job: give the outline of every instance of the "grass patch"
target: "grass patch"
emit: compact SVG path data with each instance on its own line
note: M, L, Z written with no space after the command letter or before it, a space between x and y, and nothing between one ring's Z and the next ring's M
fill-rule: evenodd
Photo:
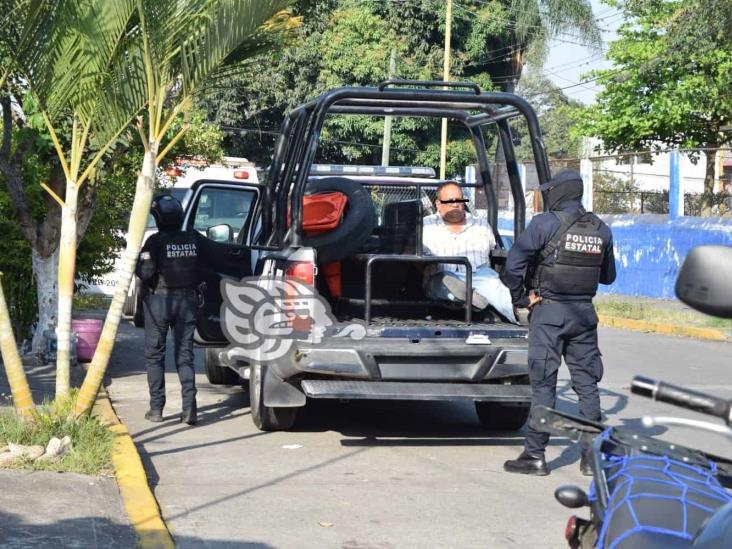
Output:
M111 298L101 295L91 295L76 293L73 298L73 308L76 310L108 310L111 301Z
M726 332L732 336L732 321L709 316L690 309L679 307L674 304L662 302L656 303L652 302L613 300L595 300L595 306L598 314L621 318L668 324L684 327L711 328Z
M19 462L14 467L27 469L63 472L72 472L93 475L109 474L113 471L111 458L113 434L94 417L88 415L74 420L71 415L77 390L73 390L69 397L57 402L47 402L37 407L31 420L20 420L12 409L0 409L0 447L10 442L26 445L41 445L45 447L52 437L62 438L67 435L71 437L73 449L62 457L49 460Z

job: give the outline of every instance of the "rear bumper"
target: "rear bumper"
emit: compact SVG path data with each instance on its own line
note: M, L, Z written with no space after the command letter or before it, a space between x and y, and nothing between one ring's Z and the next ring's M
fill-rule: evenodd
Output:
M288 355L270 364L271 368L280 379L322 377L371 381L403 381L465 383L478 383L528 374L527 341L522 338L493 340L490 344L466 344L465 339L447 338L418 339L386 338L368 338L358 341L326 338L316 345L298 341Z
M304 392L309 398L394 400L483 400L508 403L527 404L531 403L531 390L529 385L516 385L461 383L452 384L434 383L337 380L303 380L301 385Z

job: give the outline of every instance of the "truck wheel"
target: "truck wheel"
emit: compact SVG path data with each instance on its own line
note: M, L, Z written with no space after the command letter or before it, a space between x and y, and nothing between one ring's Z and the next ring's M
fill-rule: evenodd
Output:
M250 370L249 390L250 398L250 406L251 416L256 427L262 431L273 431L290 429L293 425L297 416L298 408L294 407L269 407L264 405L263 400L263 383L265 368L267 367L257 364L252 364Z
M526 422L529 416L530 410L530 405L509 405L495 402L475 401L475 407L481 426L486 429L500 431L515 431L520 429Z
M222 348L206 347L204 351L204 363L205 373L208 380L212 385L241 385L244 380L233 370L225 366L221 365L218 358L218 353Z

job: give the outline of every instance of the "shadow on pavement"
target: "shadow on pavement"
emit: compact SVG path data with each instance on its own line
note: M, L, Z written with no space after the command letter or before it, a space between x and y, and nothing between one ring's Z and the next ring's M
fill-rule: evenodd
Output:
M26 521L19 515L0 511L0 544L3 548L16 549L31 547L35 549L56 549L60 547L79 547L99 549L127 549L131 547L138 547L134 531L127 525L118 524L106 518L92 517L83 517L58 520L48 523ZM199 547L227 549L241 548L254 549L268 549L273 547L265 543L227 540L205 539L187 536L174 536L175 543L178 548L195 548Z
M278 484L295 477L317 470L326 468L331 465L348 459L367 450L367 448L360 448L330 459L325 460L313 465L294 470L288 473L254 486L252 486L238 492L224 496L195 507L190 508L183 512L172 516L166 516L166 521L171 522L176 519L197 511L217 505L222 502L238 498L267 488Z

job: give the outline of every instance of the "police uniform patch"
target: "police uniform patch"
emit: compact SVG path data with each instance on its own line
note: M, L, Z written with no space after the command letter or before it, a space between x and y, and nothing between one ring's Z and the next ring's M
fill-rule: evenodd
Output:
M195 243L180 244L168 243L166 246L166 258L192 257L197 257L197 249Z
M564 247L565 251L588 254L599 255L603 253L603 247L604 243L601 237L583 234L577 234L569 233L565 236Z

